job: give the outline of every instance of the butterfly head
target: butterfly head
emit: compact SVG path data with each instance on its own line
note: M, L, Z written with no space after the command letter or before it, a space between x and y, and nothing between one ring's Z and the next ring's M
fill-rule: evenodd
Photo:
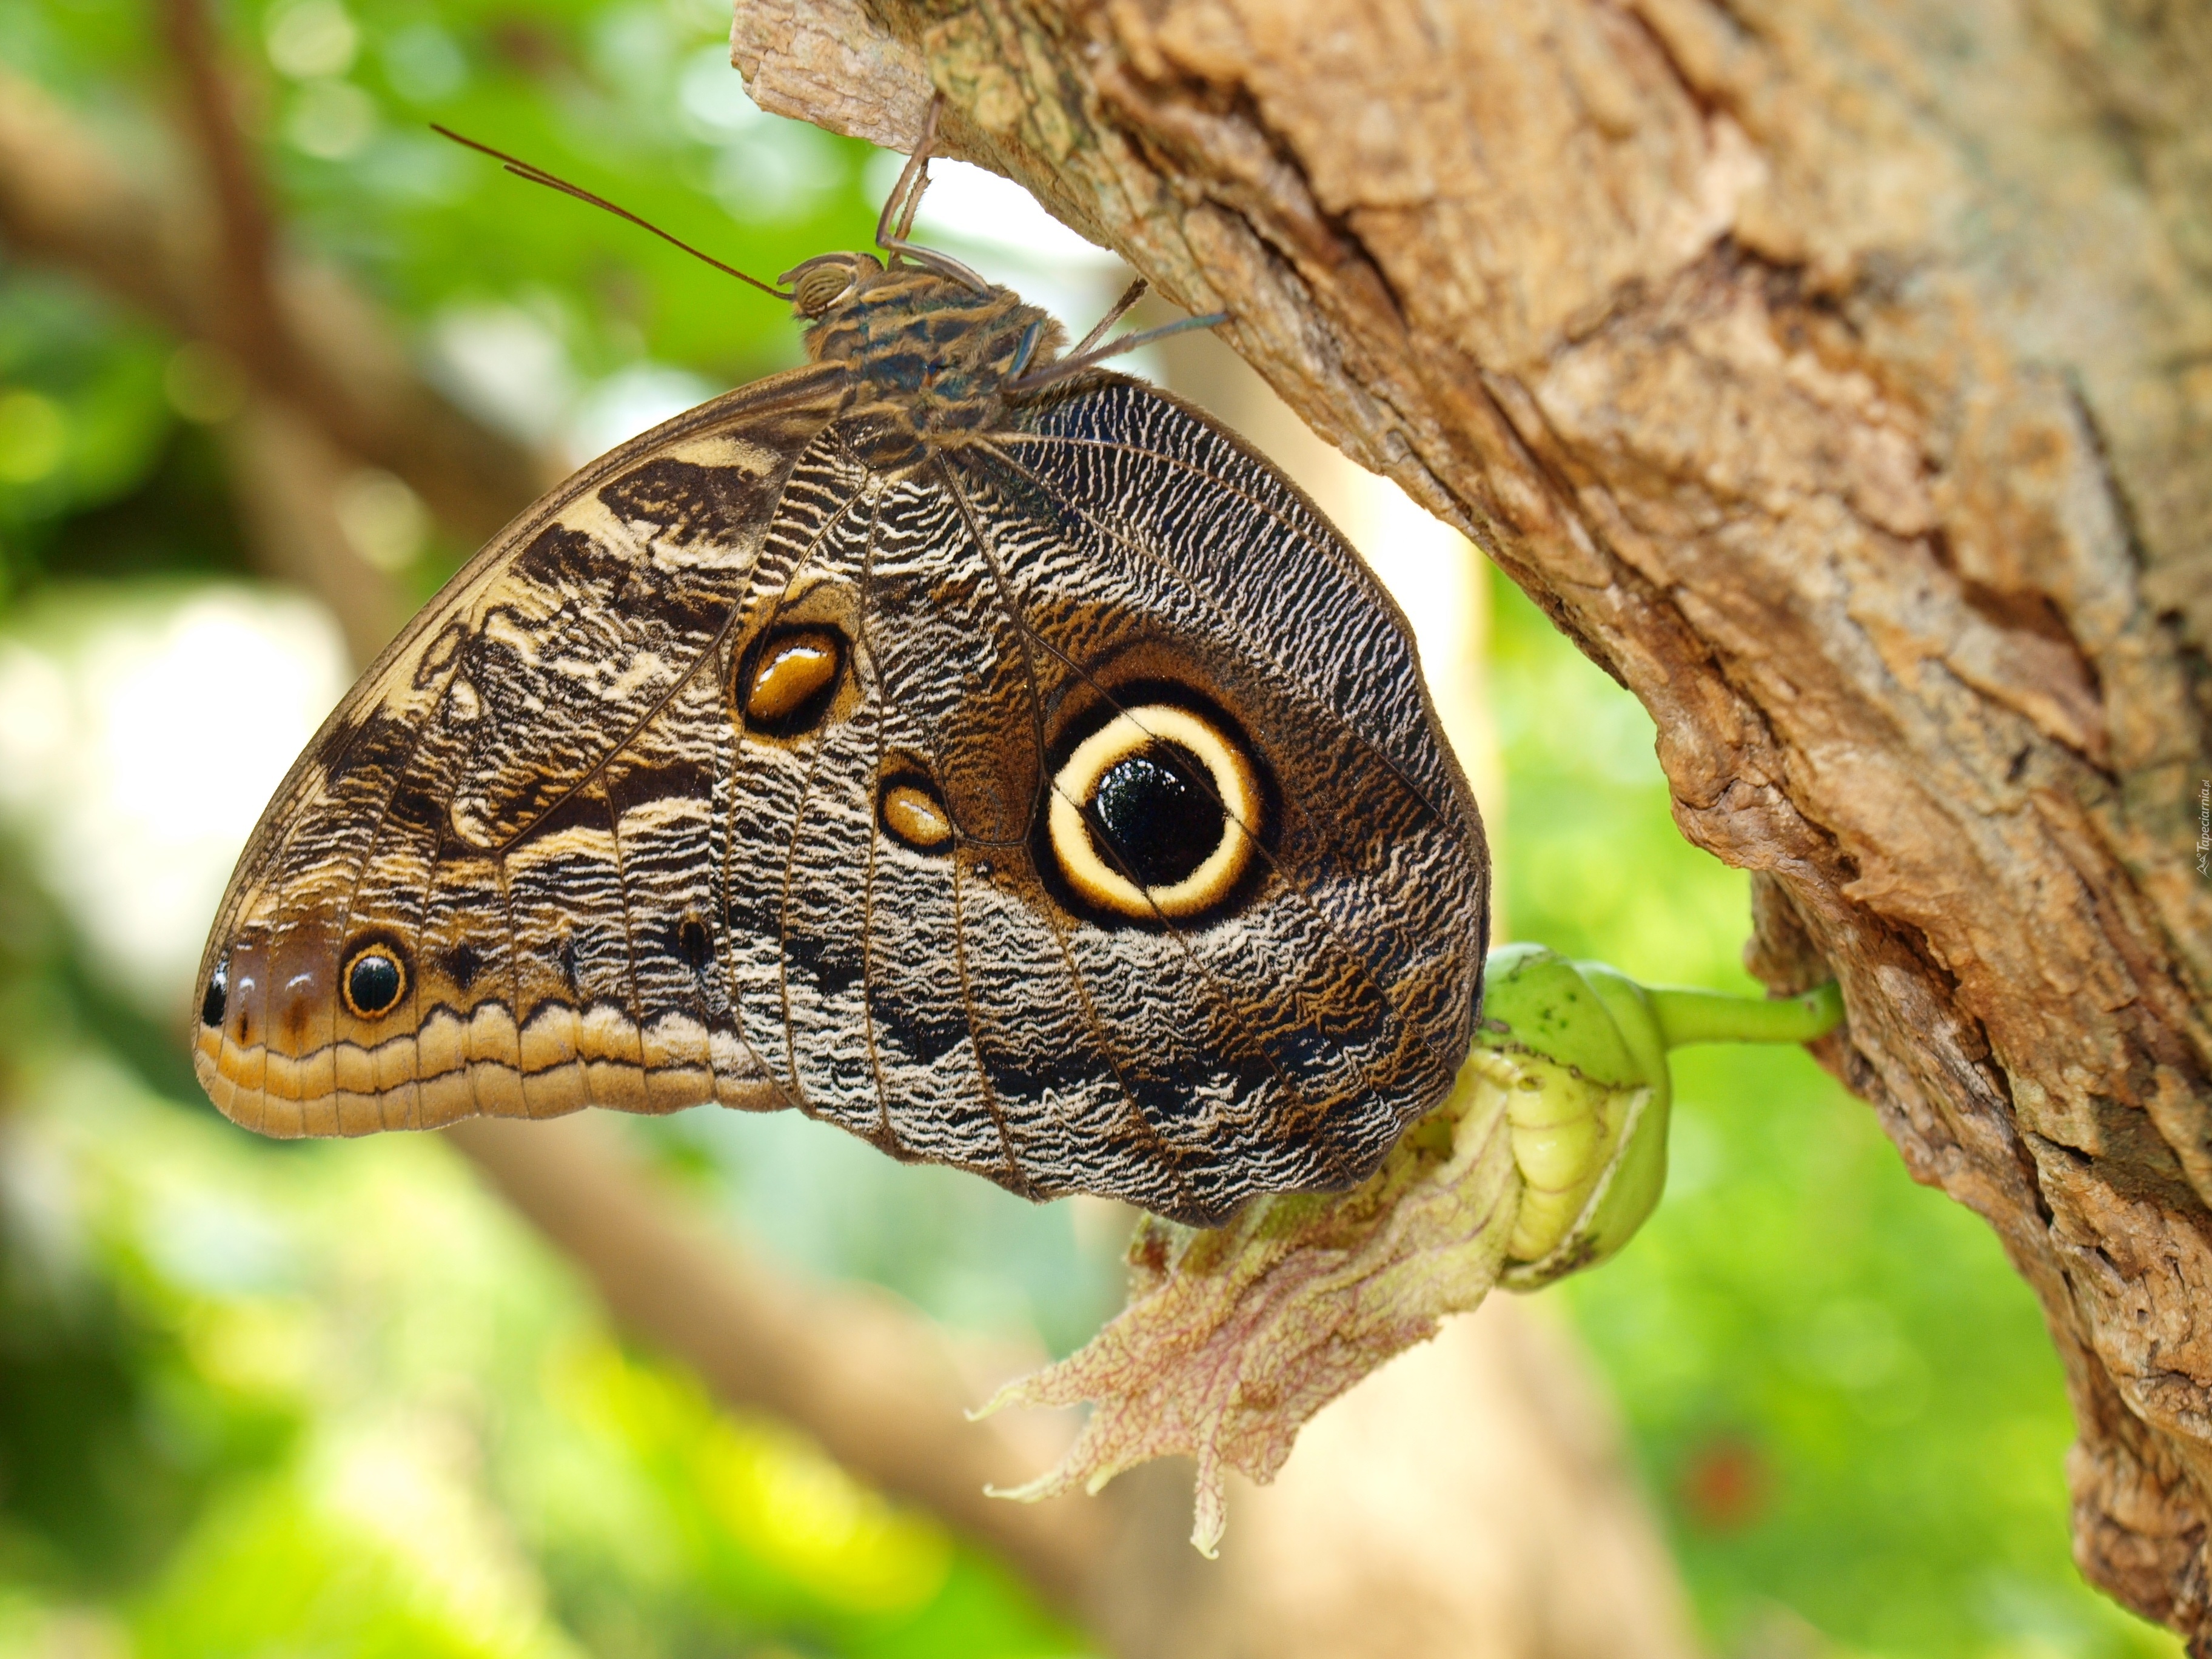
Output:
M884 269L878 258L864 252L838 252L818 256L783 274L779 281L792 290L794 313L810 324L818 323L855 297L870 276L881 276Z

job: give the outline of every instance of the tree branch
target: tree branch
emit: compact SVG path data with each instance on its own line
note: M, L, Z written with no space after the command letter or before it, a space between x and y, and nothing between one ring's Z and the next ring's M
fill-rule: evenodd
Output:
M2212 543L2211 266L2166 185L2132 175L2069 81L2079 32L2015 27L2012 14L1870 13L1836 0L1785 9L1689 0L1553 0L1509 10L1370 6L1356 0L994 0L948 11L902 0L749 0L738 11L732 56L763 106L905 146L932 92L945 95L950 149L1011 175L1191 309L1227 308L1229 337L1316 428L1467 530L1651 711L1684 833L1759 878L1758 964L1784 988L1839 977L1850 1024L1820 1052L1880 1113L1912 1171L1983 1213L2043 1303L2068 1370L2082 1437L2069 1465L2085 1570L2137 1609L2212 1641L2212 891L2194 872L2197 781L2209 776L2203 549ZM2205 58L2177 39L2166 73L2198 94L2167 100L2188 154L2212 122Z
M218 345L234 357L262 394L351 454L404 478L459 539L486 538L551 479L540 460L469 417L417 374L372 305L329 268L269 258L273 244L252 170L235 143L223 150L215 136L228 129L228 109L211 62L191 72L195 131L224 158L207 166L222 204L216 246L205 234L210 217L196 190L137 183L37 85L0 68L0 238L14 256L76 272L185 337ZM195 13L191 0L173 0L172 21Z
M161 0L161 11L170 48L182 80L188 124L210 186L217 247L213 264L226 302L210 320L223 331L222 342L266 389L295 397L305 392L309 376L295 349L289 326L277 302L274 282L276 246L275 227L235 112L235 94L202 0Z

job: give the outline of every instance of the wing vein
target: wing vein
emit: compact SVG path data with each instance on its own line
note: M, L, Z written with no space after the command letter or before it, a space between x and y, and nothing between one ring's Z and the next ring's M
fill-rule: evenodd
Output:
M1365 951L1347 938L1312 897L1309 888L1255 836L1252 850L1277 873L1306 912L1358 967L1370 987L1389 1004L1394 1018L1406 1023L1423 1048L1443 1064L1448 1075L1456 1069L1457 1060L1440 1053L1427 1032L1405 1018L1389 988L1382 983ZM1136 545L1012 457L993 450L994 456L1128 553L1148 560L1169 573L1204 604L1204 596L1182 572L1144 548ZM1118 714L1128 712L1090 672L1031 628L1018 610L1012 611L1018 625ZM1287 778L1279 775L1276 781L1286 804L1295 802L1298 814L1315 835L1343 857L1346 851L1322 817L1314 812ZM1199 787L1226 812L1227 809L1208 783L1200 780ZM1236 626L1215 610L1214 615L1228 630ZM1425 805L1427 801L1407 781L1407 787ZM1366 744L1378 760L1388 760ZM1180 938L1180 931L1161 918Z
M983 530L979 515L948 467L939 457L936 467L990 571L1001 605L1023 644L1024 666L1030 681L1040 778L1047 778L1047 750L1043 731L1041 693L1037 685L1031 645L1041 646L1065 661L1065 656L1028 624L996 550ZM1164 927L1238 1029L1244 1030L1243 1019L1202 958L1191 948L1182 932L1153 907ZM1304 1093L1261 1043L1253 1045L1293 1097L1304 1102ZM1139 1132L1146 1139L1158 1139L1123 1080Z

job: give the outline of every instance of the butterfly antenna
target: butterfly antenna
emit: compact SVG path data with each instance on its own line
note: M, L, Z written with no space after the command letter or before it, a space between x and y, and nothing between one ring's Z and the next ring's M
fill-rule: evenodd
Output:
M714 268L781 301L789 301L795 296L721 261L622 206L531 163L460 134L434 122L431 129L453 142L501 161L506 171L528 181L545 186L600 209L642 228Z

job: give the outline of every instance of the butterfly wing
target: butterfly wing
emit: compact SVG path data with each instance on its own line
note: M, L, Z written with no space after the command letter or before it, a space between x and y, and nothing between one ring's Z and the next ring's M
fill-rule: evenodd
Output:
M736 1029L718 962L712 787L727 744L725 663L755 594L767 533L797 458L835 416L848 393L844 371L822 365L768 379L708 404L603 457L528 511L471 562L363 677L282 784L232 878L202 968L194 1063L215 1103L246 1126L279 1135L429 1127L476 1112L548 1115L592 1103L653 1111L711 1099L759 1107L783 1102Z
M1406 1124L1443 1097L1471 1040L1486 933L1488 865L1474 805L1432 722L1404 622L1341 539L1278 473L1194 412L1138 383L1109 378L1050 402L993 441L947 449L902 478L878 479L825 443L807 497L848 505L833 526L811 517L785 554L797 613L835 619L854 641L859 690L852 711L787 741L743 744L727 851L733 987L746 1030L781 1030L769 1069L793 1102L904 1157L960 1164L1036 1197L1097 1192L1189 1221L1218 1221L1257 1191L1347 1186L1369 1172ZM1132 710L1191 711L1248 754L1260 787L1245 872L1193 914L1117 914L1072 886L1050 813L1083 738ZM921 792L951 831L934 845L898 830L890 809L899 789Z
M649 434L573 478L471 565L362 682L280 790L226 897L205 963L196 1062L212 1097L234 1118L274 1133L356 1133L489 1114L796 1105L902 1157L964 1166L1034 1197L1093 1191L1194 1222L1220 1219L1256 1191L1348 1185L1446 1088L1470 1037L1483 951L1487 865L1472 803L1436 732L1402 621L1341 540L1280 476L1194 412L1139 384L1103 376L1039 404L1013 428L885 472L836 421L846 385L827 367L765 381ZM1132 773L1161 783L1219 854L1193 873L1172 842L1135 849L1070 780L1087 744L1127 726ZM1215 737L1237 753L1220 772L1188 763ZM1070 872L1085 859L1119 902Z

